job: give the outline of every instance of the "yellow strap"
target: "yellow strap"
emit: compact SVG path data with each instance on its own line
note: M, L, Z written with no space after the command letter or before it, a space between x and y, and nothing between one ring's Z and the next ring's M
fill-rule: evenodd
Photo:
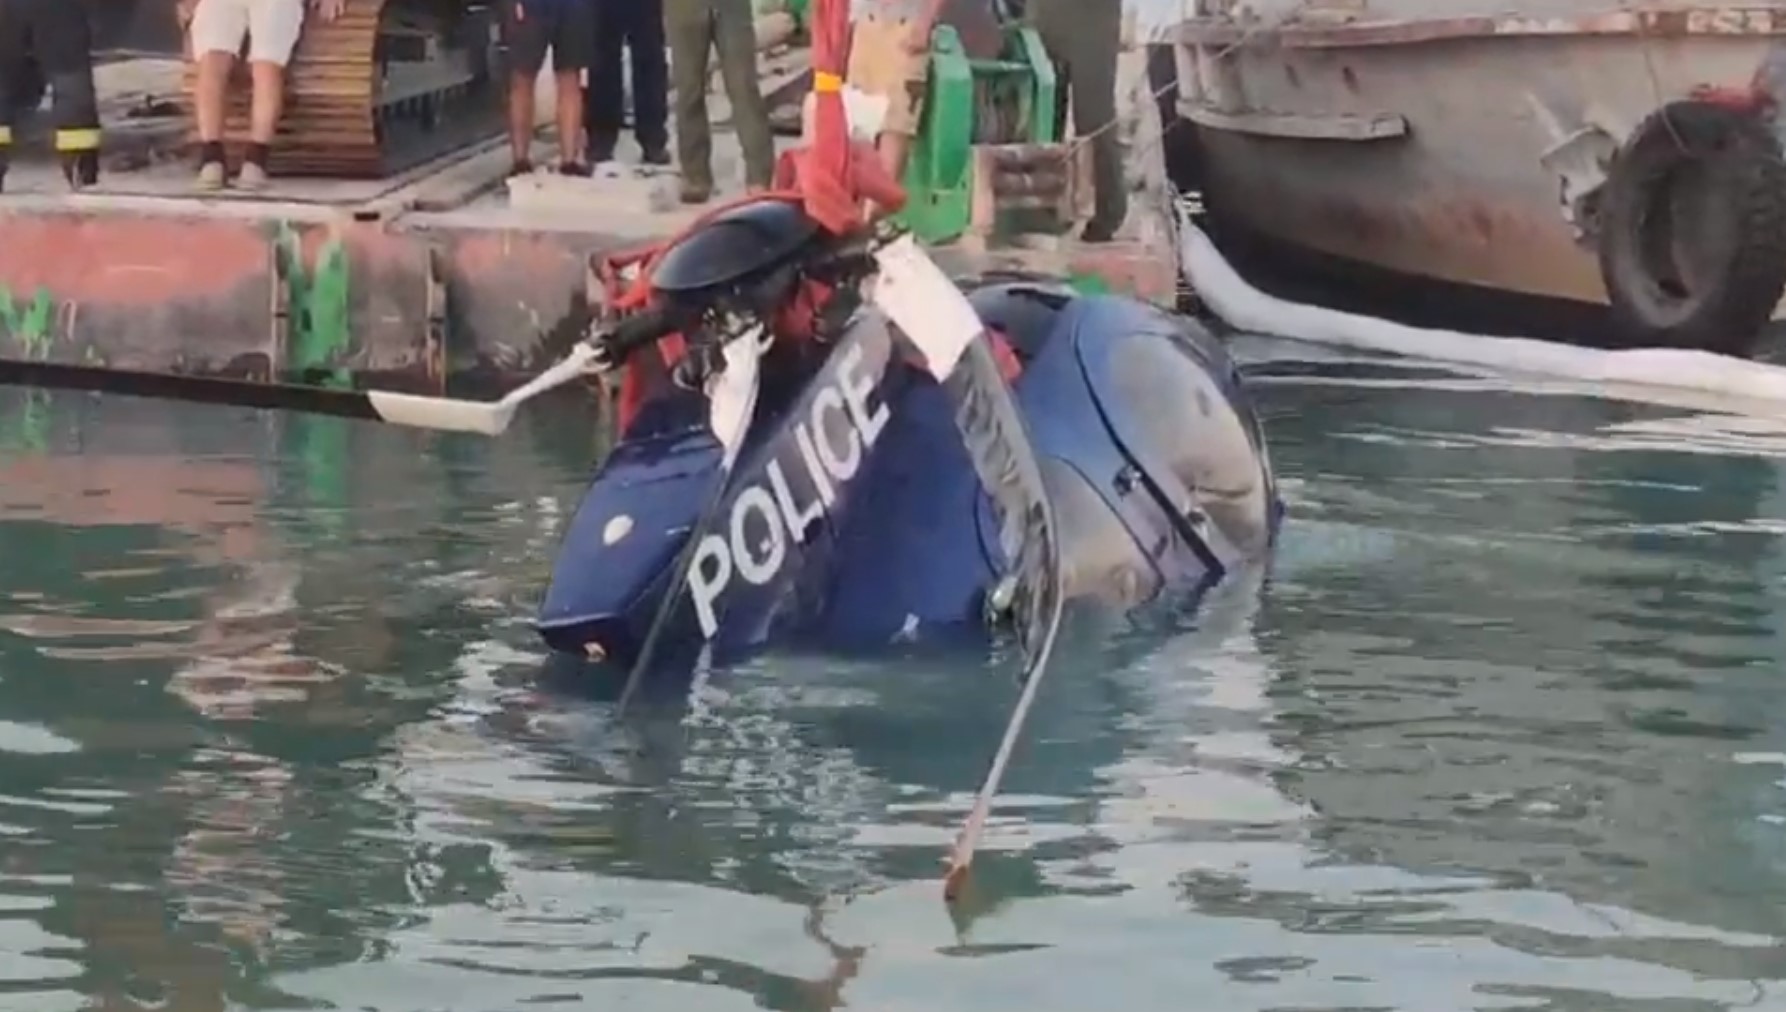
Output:
M60 152L79 152L96 150L100 147L101 133L99 129L71 129L57 131L55 138L56 149Z
M0 146L10 145L13 140L13 135L11 127L0 124Z
M840 75L815 71L813 85L813 92L818 93L841 93L844 81Z

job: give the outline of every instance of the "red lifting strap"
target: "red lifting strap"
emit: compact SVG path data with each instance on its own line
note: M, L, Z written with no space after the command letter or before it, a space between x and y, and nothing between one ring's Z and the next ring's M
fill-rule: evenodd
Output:
M776 165L775 191L720 206L703 215L677 236L652 247L605 258L599 269L612 311L623 313L643 307L650 297L652 267L661 252L717 215L748 201L774 199L799 202L807 215L832 234L842 235L867 225L868 204L879 214L896 213L907 200L901 185L887 172L872 145L850 140L842 91L850 41L849 0L815 0L810 9L811 63L815 80L811 144L783 154ZM813 316L829 293L818 286L807 286L776 322L779 337L809 338ZM635 416L651 378L645 374L647 356L635 354L625 367L618 411L622 432ZM658 342L657 370L670 367L685 354L686 344L681 335L671 335ZM989 333L1006 380L1014 380L1021 368L1003 334ZM636 265L640 270L630 283L622 283L620 272Z

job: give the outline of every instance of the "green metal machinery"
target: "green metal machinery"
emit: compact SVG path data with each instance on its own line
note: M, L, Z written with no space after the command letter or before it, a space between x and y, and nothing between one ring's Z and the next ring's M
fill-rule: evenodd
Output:
M970 57L957 30L946 23L935 28L929 60L928 91L903 180L909 199L902 220L923 243L946 244L971 233L988 233L1012 211L1047 209L1069 217L1076 202L1076 152L1057 138L1059 92L1056 71L1035 28L1016 23L998 25L997 52L993 58Z
M799 31L809 31L811 0L757 0L755 11L758 15L778 11L785 12L793 18Z

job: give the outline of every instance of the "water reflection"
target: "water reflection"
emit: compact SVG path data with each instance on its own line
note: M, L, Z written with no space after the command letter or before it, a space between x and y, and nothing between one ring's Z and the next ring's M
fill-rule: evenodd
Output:
M1763 426L1367 365L1269 368L1261 392L1294 520L1269 580L1228 587L1189 623L1112 642L1081 632L1045 688L989 832L969 910L952 919L939 902L941 859L981 777L1015 689L986 668L931 659L845 664L779 657L701 684L688 700L615 723L609 706L548 677L527 622L596 447L593 428L540 420L500 442L420 436L353 423L0 390L0 943L0 988L34 1007L484 1009L532 1007L990 1009L1375 1007L1726 1008L1779 1006L1782 746L1778 726L1780 472Z
M0 409L10 449L0 461L0 539L7 564L0 580L0 667L8 713L79 750L32 777L7 769L24 808L14 866L67 878L42 923L74 944L12 948L60 952L79 991L102 1003L221 1007L227 1001L278 1004L243 966L361 958L377 933L397 922L376 905L401 899L409 858L398 811L356 798L365 780L350 764L376 754L389 728L427 717L430 688L409 675L439 669L454 652L430 633L468 609L507 612L509 603L477 595L483 569L538 552L537 529L517 539L506 522L520 502L464 495L469 467L443 459L454 444L403 439L357 442L353 423L252 413L173 411L154 403L5 391ZM386 556L380 548L393 531L437 524L471 529L470 536L434 539L425 558ZM480 479L515 492L539 485L536 461L511 470L479 462ZM58 819L46 814L41 798L67 795L82 806ZM417 585L393 599L408 569Z
M1770 458L1730 455L1732 447L1587 449L1594 435L1646 426L1685 431L1679 413L1599 401L1400 388L1392 398L1332 387L1295 398L1299 416L1346 418L1340 430L1306 435L1296 422L1273 427L1280 468L1319 475L1320 494L1305 495L1299 515L1317 521L1417 531L1377 565L1299 580L1266 602L1270 652L1279 670L1280 742L1318 757L1285 785L1323 813L1320 845L1345 859L1476 879L1469 910L1453 901L1420 916L1423 933L1485 935L1510 948L1577 958L1612 954L1718 978L1745 964L1744 976L1778 976L1781 866L1772 853L1741 842L1777 819L1779 774L1739 755L1774 752L1782 732L1768 705L1779 655L1780 601L1775 538L1754 517L1779 518L1778 469ZM1733 961L1732 944L1766 951Z

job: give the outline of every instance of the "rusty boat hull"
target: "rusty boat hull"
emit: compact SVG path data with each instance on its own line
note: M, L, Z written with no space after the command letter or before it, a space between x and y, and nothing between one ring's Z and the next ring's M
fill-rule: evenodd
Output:
M1771 109L1786 92L1786 2L1732 7L1607 8L1581 0L1528 1L1520 12L1429 13L1404 0L1363 4L1265 2L1204 11L1170 29L1177 76L1176 113L1195 128L1195 172L1218 237L1251 252L1288 252L1298 267L1347 276L1418 279L1463 295L1506 296L1508 305L1557 310L1583 343L1646 343L1580 329L1583 320L1608 320L1609 285L1602 269L1597 199L1640 125L1661 107L1684 100L1745 104L1775 133ZM1466 319L1451 319L1429 299L1414 308L1420 322L1472 329L1482 298L1455 300ZM1517 315L1501 315L1499 330L1522 329ZM1783 317L1777 293L1763 317Z

